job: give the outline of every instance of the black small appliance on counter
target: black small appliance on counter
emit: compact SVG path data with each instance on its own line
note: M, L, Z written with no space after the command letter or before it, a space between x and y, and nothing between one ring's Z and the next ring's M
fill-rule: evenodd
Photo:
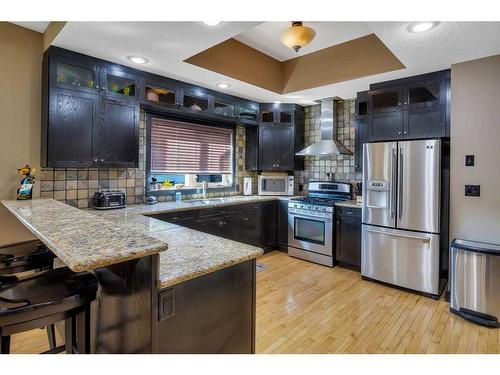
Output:
M126 207L126 196L123 191L115 190L106 190L104 191L99 191L94 193L93 200L93 205L92 205L94 209L102 209L100 210L109 209L122 208Z

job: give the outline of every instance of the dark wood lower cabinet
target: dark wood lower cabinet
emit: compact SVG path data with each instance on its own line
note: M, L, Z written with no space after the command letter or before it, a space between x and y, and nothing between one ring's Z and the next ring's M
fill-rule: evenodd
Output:
M177 353L194 354L255 354L255 309L256 259L249 260L163 289L156 289L159 255L153 255L120 263L95 270L95 275L99 283L100 297L92 304L91 335L91 352L107 354L123 353L128 354L146 354L150 353L171 354ZM81 336L78 330L76 336L77 342Z
M277 237L276 241L279 249L287 251L288 247L288 201L278 201L277 225L276 231Z
M179 284L167 289L160 290L158 294L158 313L156 353L171 354L249 354L255 353L255 259L254 259Z
M361 209L357 208L341 207L336 207L336 259L340 266L344 266L359 271L361 264Z
M241 242L254 246L261 247L266 251L270 251L276 247L276 233L281 224L276 222L276 217L278 209L277 204L282 202L271 201L267 202L262 202L216 208L196 209L194 210L148 215L154 218L172 223L206 233Z
M262 225L263 215L263 211L257 204L257 207L254 206L247 209L242 214L240 220L240 240L241 242L255 246L262 246L264 241L263 240Z

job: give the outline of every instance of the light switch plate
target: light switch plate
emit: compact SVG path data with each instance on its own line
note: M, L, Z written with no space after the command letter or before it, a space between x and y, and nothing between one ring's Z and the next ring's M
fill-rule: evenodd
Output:
M465 185L465 196L475 197L479 197L480 195L480 185Z

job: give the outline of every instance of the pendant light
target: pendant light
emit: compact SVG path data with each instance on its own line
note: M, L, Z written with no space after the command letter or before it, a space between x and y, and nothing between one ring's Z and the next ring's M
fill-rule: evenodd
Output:
M281 42L288 47L293 49L297 53L300 49L300 48L308 44L312 41L316 34L316 32L311 28L304 26L302 22L298 21L293 21L291 27L288 28L281 33L280 38Z

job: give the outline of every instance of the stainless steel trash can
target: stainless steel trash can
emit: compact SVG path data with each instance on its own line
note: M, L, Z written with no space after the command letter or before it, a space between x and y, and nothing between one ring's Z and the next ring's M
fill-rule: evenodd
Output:
M456 239L451 242L450 257L450 311L472 322L491 327L500 327L499 321L500 317L500 245L474 241Z

